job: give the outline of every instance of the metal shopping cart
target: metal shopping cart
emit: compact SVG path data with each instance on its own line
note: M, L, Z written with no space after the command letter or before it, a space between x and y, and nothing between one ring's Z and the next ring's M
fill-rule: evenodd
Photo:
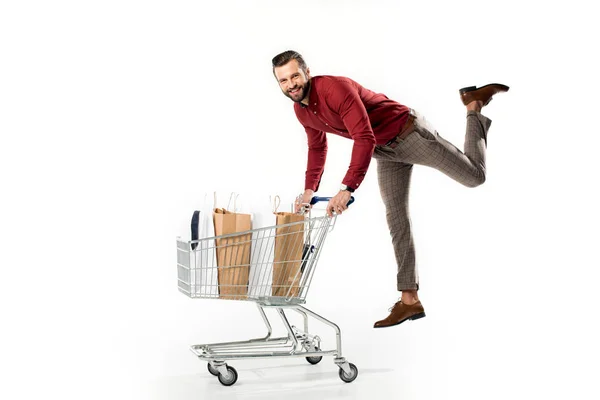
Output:
M217 378L222 385L231 386L237 381L238 372L226 363L230 360L256 358L285 357L305 357L310 364L318 364L324 356L334 356L334 362L339 368L339 377L346 383L354 381L359 373L357 367L342 357L341 332L337 325L303 306L319 258L328 233L333 230L337 216L324 216L314 217L309 213L301 221L191 241L177 240L178 266L178 289L190 298L211 298L254 301L267 328L266 337L243 341L193 345L190 349L198 358L208 362L208 371ZM329 350L321 349L321 337L309 333L308 324L309 316L333 328L335 332L336 348ZM272 338L272 328L264 310L274 308L280 317L287 332L287 337ZM303 330L291 325L284 311L290 309L303 316ZM331 199L326 197L314 197L311 204Z

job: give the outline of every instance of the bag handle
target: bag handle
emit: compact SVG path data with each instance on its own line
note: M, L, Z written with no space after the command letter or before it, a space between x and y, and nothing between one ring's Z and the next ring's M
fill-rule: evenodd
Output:
M276 213L280 204L281 200L278 194L272 199L270 198L272 205L272 212L275 213Z
M237 200L239 196L239 193L232 192L230 195L229 201L227 206L227 210L228 210L235 213L237 212ZM233 209L230 208L230 206L233 199Z

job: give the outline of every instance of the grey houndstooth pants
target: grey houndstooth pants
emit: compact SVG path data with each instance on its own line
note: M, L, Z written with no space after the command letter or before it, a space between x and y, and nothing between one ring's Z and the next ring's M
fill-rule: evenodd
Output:
M387 146L376 146L373 156L377 161L378 180L381 194L386 210L386 216L398 265L397 290L419 290L419 282L415 256L415 252L408 207L408 199L412 169L414 164L429 166L442 172L467 187L475 187L485 182L485 154L488 130L492 121L478 112L468 111L464 149L464 153L439 135L423 116L415 112L414 130L393 149Z

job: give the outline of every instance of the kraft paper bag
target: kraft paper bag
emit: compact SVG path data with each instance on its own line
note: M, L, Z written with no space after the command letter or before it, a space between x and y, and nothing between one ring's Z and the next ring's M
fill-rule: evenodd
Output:
M246 299L248 292L249 275L250 265L251 241L252 233L237 235L226 238L215 238L217 263L219 291L219 297L231 299ZM251 229L251 215L231 212L221 208L215 208L213 213L215 234L217 236L230 234L247 231Z
M276 215L276 225L280 225L296 223L286 227L277 227L276 231L274 257L273 269L272 296L298 297L300 290L301 267L302 262L304 243L304 233L305 223L299 223L304 221L304 216L299 214L284 212L279 212L274 214Z

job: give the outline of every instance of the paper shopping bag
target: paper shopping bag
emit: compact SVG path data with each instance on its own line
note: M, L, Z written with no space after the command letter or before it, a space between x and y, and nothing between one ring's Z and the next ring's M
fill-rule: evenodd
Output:
M288 296L295 297L299 295L300 289L301 268L304 243L304 216L293 213L283 212L276 213L276 222L277 226L276 231L273 269L272 296ZM293 225L280 227L280 225L291 224Z
M191 224L191 263L190 277L191 283L190 291L193 293L193 297L212 298L218 297L218 276L215 247L214 239L206 239L215 237L213 212L215 207L212 197L205 193L203 202L200 208L193 213Z
M247 198L246 201L250 200L252 207L252 223L253 235L251 253L251 262L252 266L250 271L248 296L254 298L261 298L267 296L271 296L272 291L273 265L275 232L276 218L275 214L276 209L273 205L272 196L263 196L255 195L255 198Z
M251 233L222 238L217 236L232 234L247 231L251 229L251 215L231 212L220 208L215 208L213 214L216 239L215 239L217 263L219 292L219 297L233 299L243 299L247 298L250 264L251 238Z

